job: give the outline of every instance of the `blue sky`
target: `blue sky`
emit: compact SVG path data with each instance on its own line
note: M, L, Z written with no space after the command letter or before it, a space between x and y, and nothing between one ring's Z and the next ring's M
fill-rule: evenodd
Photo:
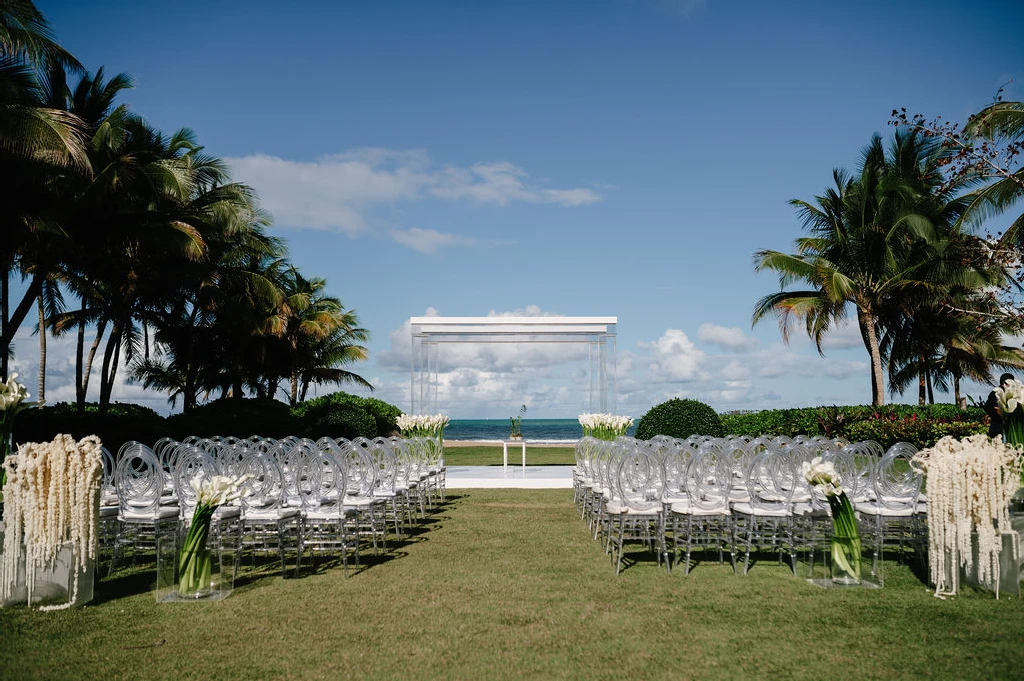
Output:
M288 4L255 2L40 2L59 39L91 71L128 72L137 85L121 99L163 131L191 127L210 153L229 160L236 180L253 185L276 220L272 231L288 240L291 258L307 276L321 276L371 333L371 360L356 369L378 387L375 395L407 408L409 380L408 318L421 315L553 314L618 316L618 412L638 415L670 396L696 397L721 410L869 402L868 358L854 330L839 330L821 359L804 337L785 346L771 320L751 329L751 309L758 298L779 288L774 275L753 273L752 254L761 247L788 250L801 229L788 199L811 199L829 184L833 167L853 168L873 132L890 135L889 114L896 107L959 121L989 102L1002 84L1008 99L1024 98L1024 6L1017 2L788 2L613 0L590 2L330 2ZM441 406L454 418L509 417L525 402L531 417L571 417L586 409L585 363L570 346L470 347L455 349L443 361ZM49 367L47 401L72 399L70 353L56 348ZM22 330L15 367L32 386L38 363L34 340ZM168 411L164 397L122 384L114 397Z

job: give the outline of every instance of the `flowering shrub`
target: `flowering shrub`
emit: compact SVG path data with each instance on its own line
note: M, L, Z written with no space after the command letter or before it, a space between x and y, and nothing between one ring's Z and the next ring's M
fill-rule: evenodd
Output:
M988 420L981 408L962 410L951 404L938 404L925 406L909 405L816 407L796 409L768 410L755 412L723 414L721 418L725 431L731 434L755 436L764 435L823 435L831 437L843 437L851 441L876 440L886 448L899 441L908 441L919 447L929 447L944 436L965 437L972 434L987 432Z

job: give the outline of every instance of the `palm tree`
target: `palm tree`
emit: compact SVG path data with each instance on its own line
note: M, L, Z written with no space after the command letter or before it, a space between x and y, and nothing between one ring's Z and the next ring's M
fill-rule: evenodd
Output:
M305 401L310 384L322 385L328 384L354 383L373 390L374 386L361 376L342 367L368 359L369 355L368 349L360 344L368 340L370 334L367 330L357 327L358 321L354 312L342 310L340 325L326 337L314 343L299 355L298 373L301 386L298 401Z
M778 292L761 298L755 305L753 320L755 324L770 314L777 315L784 340L788 342L790 327L800 320L821 354L823 337L848 316L851 306L871 361L872 404L884 404L883 354L879 343L886 315L891 313L895 302L925 294L934 287L927 277L927 271L946 244L938 238L932 221L915 211L921 197L912 179L934 173L940 146L916 134L897 131L888 158L877 134L863 152L860 175L855 180L839 169L833 172L835 185L812 203L799 200L792 201L809 236L797 239L795 255L766 249L755 253L755 270L773 270L779 274L781 288L798 281L810 285L804 290Z
M956 139L949 144L960 144L962 149L975 151L973 157L977 159L971 168L980 179L994 179L995 181L969 194L971 201L966 217L973 224L979 224L987 218L1001 214L1024 197L1024 164L1015 170L989 162L991 157L983 151L977 152L971 145L980 141L1007 145L1009 161L1024 151L1024 102L1011 102L997 101L970 117L964 128L965 140ZM1000 239L1001 244L1024 245L1024 212L1007 228Z
M333 362L348 362L366 358L366 348L353 345L353 341L366 340L366 330L354 328L357 322L353 313L344 311L338 298L325 295L326 281L321 278L306 279L295 266L286 269L281 281L285 296L271 325L271 332L283 342L281 357L285 358L278 366L289 380L289 402L293 407L298 403L300 382L304 374L309 377L305 384L316 379L328 381L332 375L336 380L353 380L368 387L369 383L357 375L337 368ZM264 370L268 372L268 379L276 384L273 367L268 365ZM332 362L325 365L324 360Z
M0 368L0 377L6 377L12 340L37 299L50 272L51 261L43 257L51 250L52 242L63 238L59 225L60 194L53 189L62 173L89 174L85 132L78 118L65 110L49 106L47 92L42 82L51 69L81 70L81 65L55 42L48 23L32 2L6 1L0 4L0 172L5 178L5 192L8 198L0 206ZM24 295L12 311L10 307L10 277L15 274L29 278L29 284Z

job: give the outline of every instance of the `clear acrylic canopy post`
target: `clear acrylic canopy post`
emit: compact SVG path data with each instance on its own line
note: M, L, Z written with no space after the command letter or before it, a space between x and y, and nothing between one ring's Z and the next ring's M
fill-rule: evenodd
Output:
M584 344L588 345L589 407L591 412L611 413L615 411L615 355L616 317L411 317L412 356L410 414L438 413L438 376L441 345L452 343L565 343Z

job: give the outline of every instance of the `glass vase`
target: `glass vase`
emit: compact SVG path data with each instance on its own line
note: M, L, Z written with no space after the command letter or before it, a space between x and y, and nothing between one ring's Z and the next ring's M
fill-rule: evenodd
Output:
M861 554L860 537L833 536L831 540L831 581L837 585L859 585L861 581Z
M179 579L178 592L180 597L186 599L196 599L208 597L212 590L212 579L213 557L212 552L208 549L203 548L191 552L183 556L179 564Z

